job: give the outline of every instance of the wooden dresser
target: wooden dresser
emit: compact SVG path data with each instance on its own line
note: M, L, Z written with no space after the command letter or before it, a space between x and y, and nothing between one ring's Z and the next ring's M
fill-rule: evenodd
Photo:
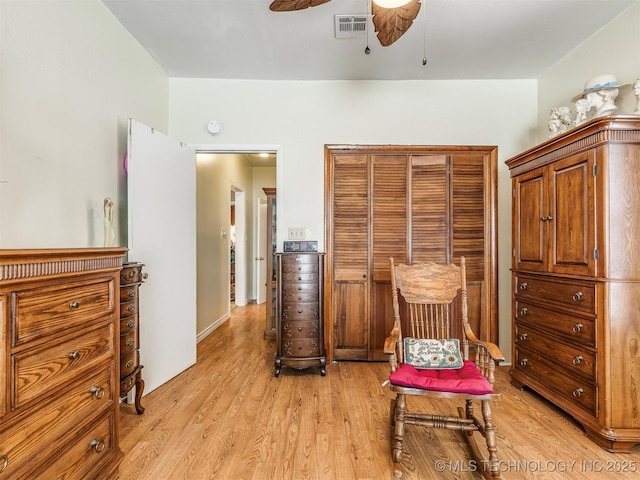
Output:
M277 345L277 352L275 360L275 377L279 375L282 364L298 369L303 369L319 365L323 377L326 373L326 361L324 347L323 310L323 287L324 253L280 253L276 255L277 261L276 339Z
M119 275L126 248L100 248L96 249L0 250L0 377L2 381L0 392L0 479L57 479L76 480L116 478L123 454L119 446L118 374L119 330Z
M561 136L554 138L506 161L511 172L513 192L513 259L512 266L513 352L512 383L519 387L528 386L571 414L585 429L588 437L609 451L627 452L640 441L640 398L637 391L640 380L640 152L640 116L616 116L593 119Z
M143 263L130 262L123 265L120 275L120 397L127 395L135 387L135 408L139 415L145 412L141 404L141 400L144 388L144 382L142 378L142 365L140 365L139 344L139 288L147 274L142 272Z

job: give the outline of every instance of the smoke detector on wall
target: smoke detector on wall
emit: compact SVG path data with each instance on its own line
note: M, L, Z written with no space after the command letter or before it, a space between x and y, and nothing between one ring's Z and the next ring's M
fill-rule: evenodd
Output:
M335 25L335 38L340 39L365 37L367 32L367 24L368 16L364 13L359 15L334 15Z

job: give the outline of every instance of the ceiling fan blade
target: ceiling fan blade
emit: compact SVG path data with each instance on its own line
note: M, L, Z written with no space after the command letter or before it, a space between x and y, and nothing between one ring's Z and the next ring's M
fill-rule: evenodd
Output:
M382 46L388 46L392 44L397 40L411 27L421 8L421 0L411 0L410 3L400 7L392 8L384 8L380 7L373 1L372 6L373 21L378 38Z
M269 7L272 11L280 12L285 11L293 11L302 10L310 7L314 7L328 2L331 0L274 0Z

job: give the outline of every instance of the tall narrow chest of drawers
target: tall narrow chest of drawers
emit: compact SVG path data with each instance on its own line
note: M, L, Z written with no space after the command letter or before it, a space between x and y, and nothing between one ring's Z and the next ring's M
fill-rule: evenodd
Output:
M142 365L140 365L139 344L139 291L145 275L142 270L144 265L140 263L130 262L123 265L120 275L120 397L126 396L135 386L135 408L139 415L145 412L141 404L141 399L144 387L144 382L142 378Z
M119 276L126 248L101 248L97 249L0 250L0 380L0 480L45 479L83 480L116 478L123 455L119 445L118 383L119 377Z
M322 376L326 375L326 360L324 348L323 295L324 253L278 253L277 258L276 340L278 346L275 361L275 376L279 376L283 364L299 370L319 365Z
M513 322L513 364L511 375L513 385L530 387L573 416L584 428L588 437L609 451L626 452L640 442L640 347L640 127L640 116L614 116L596 118L506 161L512 176L513 226L512 296Z

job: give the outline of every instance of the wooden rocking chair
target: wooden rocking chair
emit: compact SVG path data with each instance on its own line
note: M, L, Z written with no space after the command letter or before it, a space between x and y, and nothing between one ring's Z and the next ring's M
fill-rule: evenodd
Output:
M462 256L459 267L453 264L443 265L432 263L409 265L395 265L391 257L391 273L394 326L390 336L385 340L385 353L389 355L391 371L389 386L395 397L391 403L391 445L394 474L399 479L402 475L401 462L405 424L460 431L468 444L477 469L487 479L501 478L490 402L500 400L502 395L493 391L495 365L504 360L503 354L495 344L478 340L468 324L465 260ZM458 406L458 416L407 412L406 397L411 395L459 400L464 400L465 407ZM484 437L488 454L482 455L475 440L475 432ZM474 414L474 401L480 401L482 419ZM409 335L403 338L402 325L409 329ZM398 290L406 303L400 308ZM407 319L401 319L401 312L407 312Z

